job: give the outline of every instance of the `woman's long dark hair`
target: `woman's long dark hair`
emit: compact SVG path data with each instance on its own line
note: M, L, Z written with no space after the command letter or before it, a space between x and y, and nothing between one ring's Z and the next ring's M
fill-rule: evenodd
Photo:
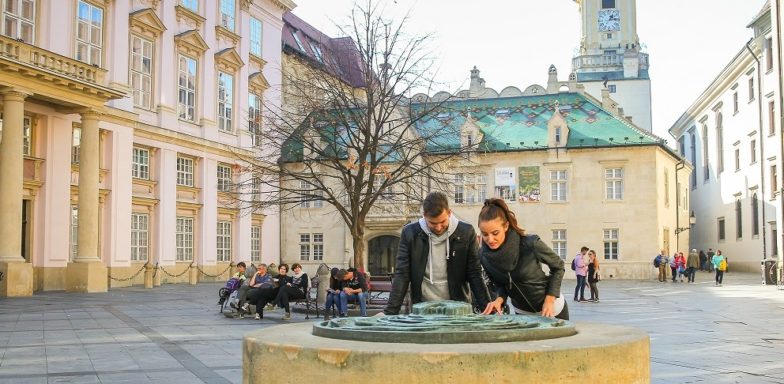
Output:
M480 211L479 216L479 222L490 221L500 217L502 221L509 223L510 227L516 231L521 236L525 236L525 231L519 227L515 214L509 208L503 199L497 198L485 199L484 205Z

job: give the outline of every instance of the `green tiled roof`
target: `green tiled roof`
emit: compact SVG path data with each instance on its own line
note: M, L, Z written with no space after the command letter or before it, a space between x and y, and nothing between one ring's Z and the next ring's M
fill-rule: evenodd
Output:
M619 119L579 93L561 93L557 94L487 99L455 100L446 102L417 122L416 127L424 137L438 136L428 143L428 150L437 151L460 148L460 128L471 118L484 135L480 148L489 151L534 149L547 147L548 139L547 124L554 112L557 105L570 130L566 147L570 148L619 145L646 145L663 143L663 140L632 125L624 120ZM411 115L415 116L432 107L432 104L413 104Z

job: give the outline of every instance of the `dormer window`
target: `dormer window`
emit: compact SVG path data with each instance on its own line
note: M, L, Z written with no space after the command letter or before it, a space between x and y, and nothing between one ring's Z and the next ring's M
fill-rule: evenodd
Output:
M495 112L496 115L508 115L510 114L510 110L508 109L500 109Z
M298 46L299 50L304 52L305 50L303 45L302 42L297 34L297 31L292 31L292 35L294 39Z
M448 119L450 116L451 115L447 112L440 112L436 117L437 119L442 120Z
M602 0L602 8L605 9L611 8L615 8L615 0Z
M472 133L468 133L467 136L467 147L472 147L473 145L474 140L473 135Z
M558 144L560 144L561 140L561 134L562 130L561 127L556 127L555 132L555 142Z
M310 46L313 53L315 57L318 61L323 63L324 62L321 49L320 48L317 44L310 43Z

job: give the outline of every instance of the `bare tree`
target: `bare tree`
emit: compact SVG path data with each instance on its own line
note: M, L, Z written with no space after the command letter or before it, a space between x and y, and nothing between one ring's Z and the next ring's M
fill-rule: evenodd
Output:
M417 124L443 106L443 102L413 103L410 97L415 91L427 92L433 88L433 56L426 46L432 35L406 36L407 16L397 21L386 19L378 2L367 1L364 5L354 5L348 26L340 28L343 37L332 40L331 45L321 44L316 58L301 57L283 68L283 109L265 111L266 129L259 133L263 155L249 161L255 180L264 192L251 203L257 208L277 207L283 211L313 202L333 207L350 231L354 252L353 265L359 268L364 266L366 220L373 210L382 210L388 214L409 217L416 213L423 194L432 188L445 189L449 180L448 164L461 153L460 134L446 124L424 129Z

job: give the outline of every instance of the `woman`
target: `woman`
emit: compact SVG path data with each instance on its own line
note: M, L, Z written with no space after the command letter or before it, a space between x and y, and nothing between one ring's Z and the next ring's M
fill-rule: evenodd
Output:
M715 270L715 286L722 286L724 272L726 271L727 265L726 257L722 253L720 250L717 250L715 255L712 258L711 262Z
M589 301L599 302L599 296L598 289L596 283L600 280L599 273L599 262L594 250L589 250L588 254L589 258L588 271L588 278L587 278L590 289L590 297Z
M308 278L307 274L302 272L302 266L298 263L294 263L292 266L293 276L279 276L280 289L275 300L277 304L285 309L285 314L282 318L282 320L290 320L291 317L289 304L290 300L305 299L305 291L308 287Z
M670 257L669 262L671 270L672 282L675 283L677 278L677 267L676 260L678 256L678 252L675 252L671 258Z
M336 268L332 268L330 272L329 286L326 290L326 297L324 313L324 320L328 320L334 308L338 307L339 311L340 303L341 282L337 277L339 273L345 274L345 270Z
M486 200L479 216L479 225L482 241L480 252L480 260L498 297L487 305L483 314L502 313L502 306L509 297L513 306L528 312L539 313L543 316L569 320L568 309L560 293L561 282L565 271L563 260L536 236L526 236L523 230L518 226L516 218L502 199L494 198ZM549 276L542 271L541 263L548 265L550 271Z
M680 280L680 282L683 282L683 277L686 273L686 260L683 254L683 252L678 252L678 254L676 258L675 257L675 262L678 273Z

